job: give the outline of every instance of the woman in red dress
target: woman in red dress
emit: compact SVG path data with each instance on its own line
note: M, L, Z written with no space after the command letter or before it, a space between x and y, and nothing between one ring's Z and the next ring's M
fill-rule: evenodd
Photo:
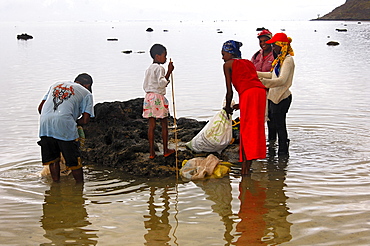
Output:
M256 69L252 62L246 59L241 59L241 55L240 48L243 43L234 40L230 40L225 42L222 48L222 58L225 62L223 66L226 84L226 104L225 109L228 114L232 114L231 102L233 97L232 85L239 94L239 104L233 107L236 109L240 108L240 147L239 160L242 164L242 174L248 174L253 160L256 159L264 159L266 156L266 145L264 123L265 125L266 91L266 87L259 81L257 74Z

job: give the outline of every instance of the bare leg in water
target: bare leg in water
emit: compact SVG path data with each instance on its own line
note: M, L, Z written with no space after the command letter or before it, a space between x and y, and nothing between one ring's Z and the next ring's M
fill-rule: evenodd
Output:
M51 175L54 182L59 182L60 180L60 166L59 161L58 161L49 165ZM82 168L78 168L80 169L72 170L72 174L74 178L77 183L82 183L83 181L83 172Z
M242 169L241 173L242 175L246 175L250 174L251 171L250 170L252 164L252 160L246 160L242 162Z
M77 184L78 183L83 183L83 170L82 168L78 168L80 169L72 170L72 174Z
M252 164L252 160L247 160L246 156L245 155L244 149L242 150L243 156L242 166L241 173L242 175L246 175L250 174L250 169Z
M55 182L59 182L60 180L60 167L59 160L49 165L50 172L53 180Z

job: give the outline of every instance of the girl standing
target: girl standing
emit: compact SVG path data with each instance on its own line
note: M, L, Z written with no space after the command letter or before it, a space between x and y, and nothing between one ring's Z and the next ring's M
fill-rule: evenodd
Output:
M149 143L150 159L154 159L156 156L154 144L154 136L156 125L156 119L161 119L164 158L176 152L174 149L168 149L168 118L169 112L168 105L168 101L165 96L166 92L166 86L170 83L169 78L174 68L173 63L170 61L168 65L168 69L166 74L164 67L160 65L165 63L167 59L167 50L162 44L154 44L150 50L150 54L153 59L153 62L146 71L144 81L143 88L146 93L143 105L143 117L149 119L148 137Z

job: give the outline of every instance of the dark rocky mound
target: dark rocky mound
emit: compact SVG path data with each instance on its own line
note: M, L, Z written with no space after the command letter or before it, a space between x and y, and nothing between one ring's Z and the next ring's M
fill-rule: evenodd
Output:
M22 34L17 35L17 39L20 40L24 40L33 39L33 36L30 35L26 33L22 33Z
M370 1L368 0L346 0L345 4L342 5L336 8L331 12L319 18L315 19L316 20L339 20L360 21L370 21Z
M339 45L339 42L335 41L331 41L327 42L327 45L330 46L335 46Z
M107 102L96 104L94 108L95 112L95 117L84 128L86 137L85 144L81 149L84 161L110 167L114 167L125 173L138 176L153 177L167 176L176 175L176 155L174 154L166 158L160 154L154 159L149 159L149 146L147 138L147 130L148 124L147 119L142 118L142 108L143 98L139 98L123 102ZM197 120L185 118L179 118L177 121L177 136L179 149L177 157L177 163L179 170L183 160L193 158L196 156L205 156L210 153L196 154L184 147L184 143L190 141L204 126L207 122L198 122ZM221 155L213 153L221 159L227 161L231 161L231 159L237 159L238 153L238 146L234 144L229 146ZM157 151L159 151L162 143L160 122L158 120L155 134L157 147ZM175 133L170 129L169 134L170 144L175 147L174 139ZM173 117L169 117L169 125L173 126Z

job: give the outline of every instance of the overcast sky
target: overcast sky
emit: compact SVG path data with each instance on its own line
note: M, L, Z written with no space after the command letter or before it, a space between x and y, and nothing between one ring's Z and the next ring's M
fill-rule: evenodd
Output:
M63 21L67 20L80 21L93 21L97 20L101 21L134 20L307 20L316 18L318 14L323 15L331 11L335 8L345 3L345 0L274 0L231 0L227 1L213 0L102 0L0 0L0 21Z

